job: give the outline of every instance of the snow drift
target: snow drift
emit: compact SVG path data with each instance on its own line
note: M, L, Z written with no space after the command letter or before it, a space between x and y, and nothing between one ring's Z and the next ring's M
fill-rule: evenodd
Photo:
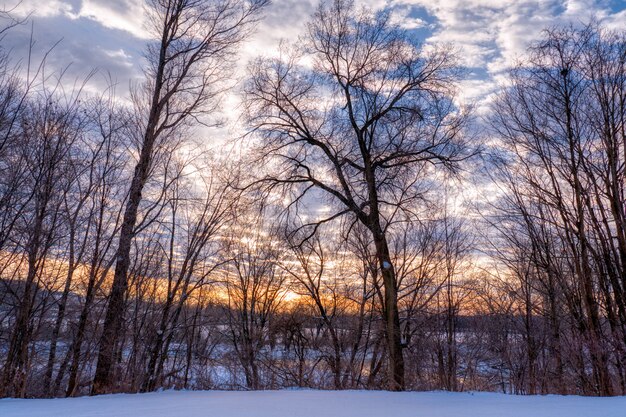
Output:
M0 399L0 417L204 417L208 416L225 417L253 416L258 417L381 417L385 416L404 417L621 417L626 416L626 397L613 397L607 398L568 396L518 396L490 393L406 392L398 393L374 391L329 391L290 390L280 391L229 392L225 391L171 391L143 394L122 394L62 399Z

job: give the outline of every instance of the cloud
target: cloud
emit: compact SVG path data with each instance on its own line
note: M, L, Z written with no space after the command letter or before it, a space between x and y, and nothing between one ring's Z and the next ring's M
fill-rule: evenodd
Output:
M62 84L70 88L76 83L80 84L94 69L98 73L89 80L86 90L95 93L101 93L112 82L120 84L118 90L121 95L127 94L129 82L142 78L140 66L144 46L143 42L125 32L111 30L85 18L75 18L62 13L42 15L36 14L32 17L32 25L20 25L9 31L4 38L2 47L9 52L12 62L20 65L25 75L28 69L28 47L31 37L31 28L34 42L31 59L31 74L47 55L44 68L51 81L63 73Z
M626 5L624 9L613 14L608 15L604 20L605 25L612 30L623 30L626 25Z
M413 30L416 29L424 28L429 26L429 22L423 18L419 16L413 15L413 8L409 6L401 6L397 7L394 7L391 12L391 21L401 27L405 29Z
M4 4L4 9L9 10L17 17L23 18L28 16L37 17L55 17L61 15L73 14L78 9L80 4L80 0L75 1L65 0L49 0L45 1L37 0L12 0L14 1L9 1Z
M14 0L13 4L9 3L5 7L18 17L23 18L29 16L35 18L49 18L64 17L71 20L84 18L92 20L106 28L124 31L144 40L150 36L144 28L144 9L142 1L134 0L21 0Z
M273 0L263 13L263 18L259 23L253 36L242 48L241 53L245 62L249 61L250 58L260 55L275 55L278 51L279 44L282 40L293 42L305 32L306 24L315 10L318 0Z
M141 1L131 0L83 0L81 8L78 16L88 18L93 20L108 28L126 31L139 38L146 39L150 37L144 26L145 22L144 17L144 9Z
M443 1L421 0L390 0L390 6L413 7L423 9L435 20L434 29L426 41L430 43L452 43L458 48L463 65L471 69L483 69L463 84L470 92L463 92L463 96L468 100L478 101L489 96L497 86L503 75L526 51L529 45L540 38L542 30L548 27L561 24L580 24L595 18L605 23L610 28L626 28L626 11L624 5L612 8L609 0L449 0Z
M608 28L619 29L626 27L626 6L619 0L356 0L357 6L364 5L374 10L390 8L394 22L407 29L413 31L427 43L451 43L457 46L463 63L469 70L470 78L463 83L462 100L480 101L493 92L508 69L526 50L528 45L539 38L543 29L557 24L586 22L593 17L605 23ZM15 12L18 16L23 17L31 13L35 22L35 38L39 40L39 48L44 49L60 38L64 39L55 52L55 62L62 66L63 59L72 62L76 74L98 67L123 83L141 76L140 69L144 46L149 37L144 28L144 12L141 0L22 0ZM273 0L251 39L240 48L240 63L237 74L243 76L246 63L256 56L277 54L280 41L295 42L305 31L307 22L318 4L318 0ZM24 51L28 43L27 28L21 27L8 43L16 51Z

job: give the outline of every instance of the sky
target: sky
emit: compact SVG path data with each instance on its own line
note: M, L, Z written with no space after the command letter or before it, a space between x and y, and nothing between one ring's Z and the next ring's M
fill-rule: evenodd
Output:
M626 0L354 0L357 4L377 10L387 7L398 24L413 32L426 44L442 42L454 44L467 71L459 89L458 102L474 104L478 116L488 113L490 101L507 79L507 71L526 50L530 43L540 38L542 30L550 26L569 24L580 25L594 18L610 29L626 29ZM0 0L1 7L22 18L29 16L28 22L11 30L1 41L2 48L10 50L12 59L26 64L31 36L35 43L33 50L34 62L38 62L46 51L53 47L46 60L46 73L54 75L64 70L63 83L68 86L79 84L94 70L98 72L88 80L85 90L96 94L105 91L113 81L118 97L127 96L130 85L141 81L145 47L150 40L143 26L143 8L141 0ZM281 40L296 41L320 0L271 0L252 38L241 47L237 75L243 81L247 62L257 56L277 54ZM207 130L201 127L194 137L196 143L228 156L231 146L223 146L230 138L240 136L245 130L238 121L240 96L233 92L225 98L222 108L227 123L219 129ZM482 186L460 187L467 190L454 206L462 211L467 202L492 198L497 194L490 184L482 182ZM317 203L314 210L324 210Z
M483 103L505 78L507 70L526 49L530 42L539 38L543 29L553 25L585 22L592 18L602 21L609 28L626 28L626 0L356 0L356 3L375 9L389 8L398 24L414 32L426 43L447 42L457 46L463 63L469 70L462 86L460 100L475 103ZM21 59L25 62L32 28L35 58L59 42L47 58L47 71L51 73L63 69L65 80L81 80L95 68L99 71L90 81L88 87L94 91L102 91L112 79L118 83L118 91L125 92L130 82L140 81L144 46L149 39L143 27L143 9L140 0L22 0L14 11L15 15L22 17L30 15L29 23L14 29L2 41L3 47L11 49L13 59ZM241 50L240 62L242 70L248 60L261 54L266 55L276 51L281 39L295 40L302 31L319 0L272 0L255 34ZM13 9L20 0L0 0L5 9Z
M444 42L454 44L467 71L459 89L458 102L474 104L478 116L489 112L489 101L507 80L507 71L526 50L530 43L540 38L543 29L557 25L580 25L594 18L610 29L626 29L626 0L355 0L358 6L365 6L377 11L387 7L396 23L416 34L424 44ZM32 49L35 63L54 46L46 60L46 73L54 75L64 70L63 83L67 86L79 84L94 70L98 72L88 80L85 90L96 94L105 91L113 81L118 96L127 96L130 85L141 81L145 47L150 40L143 26L143 8L141 0L0 0L0 6L21 18L29 17L27 23L12 29L1 41L2 48L11 51L11 58L26 65L31 34L35 44ZM257 56L277 54L281 40L296 41L320 0L271 0L253 36L240 49L238 79L243 81L247 62ZM204 146L228 154L228 147L221 146L230 138L239 136L244 130L238 122L238 94L232 92L221 105L227 124L218 130L207 131L201 128L195 139ZM483 184L487 191L479 187L462 187L473 191L458 201L484 200L486 195L495 195L489 184Z

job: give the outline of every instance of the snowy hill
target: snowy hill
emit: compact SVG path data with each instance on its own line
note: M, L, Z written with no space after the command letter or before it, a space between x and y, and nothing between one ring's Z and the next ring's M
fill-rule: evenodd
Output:
M172 391L144 394L123 394L65 399L0 399L0 416L5 417L199 417L211 416L228 417L252 416L259 417L375 417L391 416L398 417L618 417L626 417L626 397L599 398L570 396L517 396L489 393L410 392L397 393L374 391L321 391L296 390L288 391L227 392L223 391Z

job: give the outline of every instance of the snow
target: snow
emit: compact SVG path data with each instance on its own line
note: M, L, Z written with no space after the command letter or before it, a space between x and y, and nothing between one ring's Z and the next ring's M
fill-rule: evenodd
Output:
M490 393L407 392L399 393L372 391L334 391L289 390L244 392L222 391L168 391L144 394L121 394L64 399L0 399L0 416L5 417L202 417L210 416L231 417L249 416L260 417L374 417L392 416L401 417L613 417L626 417L626 397L601 398L570 396L518 396Z

